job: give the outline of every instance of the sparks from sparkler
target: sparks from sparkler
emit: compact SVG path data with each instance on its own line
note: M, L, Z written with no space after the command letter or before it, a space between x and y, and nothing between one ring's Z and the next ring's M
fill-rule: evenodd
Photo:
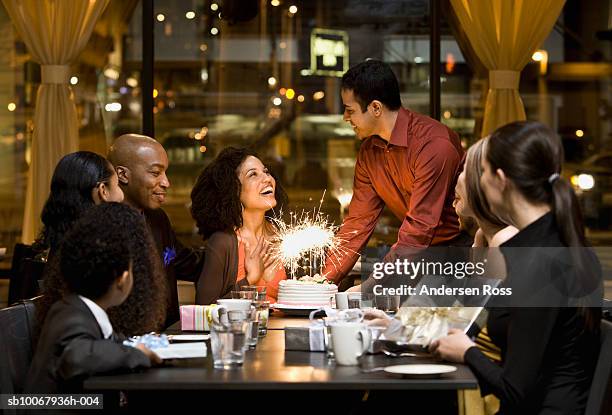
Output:
M268 218L276 227L276 233L271 241L270 252L277 263L287 267L289 271L289 278L295 278L297 270L306 267L301 265L306 259L311 270L317 264L324 265L327 254L333 254L332 258L341 258L350 251L343 247L344 239L336 235L339 227L329 222L328 216L321 213L321 208L325 194L325 190L318 206L312 212L303 210L299 215L293 212L289 213L290 219L288 224L282 220L282 212L276 217ZM336 263L332 259L332 264L336 267Z

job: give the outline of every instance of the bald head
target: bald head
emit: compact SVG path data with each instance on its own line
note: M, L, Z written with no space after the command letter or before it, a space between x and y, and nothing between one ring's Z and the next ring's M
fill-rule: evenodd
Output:
M164 148L154 139L145 135L133 134L125 134L118 137L110 148L108 154L108 160L115 166L120 165L129 167L140 161L138 156L141 151L149 149Z
M165 200L166 191L170 184L166 176L166 171L168 167L168 158L163 146L151 137L137 134L125 134L117 138L109 150L108 159L116 169L120 185L125 195L125 202L140 210L147 209L158 209Z

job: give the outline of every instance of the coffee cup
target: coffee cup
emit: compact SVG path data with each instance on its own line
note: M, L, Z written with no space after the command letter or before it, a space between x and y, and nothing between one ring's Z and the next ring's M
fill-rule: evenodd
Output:
M340 292L342 293L336 293L335 296L336 309L341 310L347 309L349 308L348 303L348 293L344 292Z
M362 356L370 347L371 339L371 334L368 330L365 324L353 322L336 322L331 325L332 345L336 362L340 365L349 366L358 364L358 358Z
M228 320L227 315L228 312L238 311L246 313L250 312L252 305L252 301L247 299L220 299L216 301L219 306L215 309L211 311L212 319L215 324L228 324Z

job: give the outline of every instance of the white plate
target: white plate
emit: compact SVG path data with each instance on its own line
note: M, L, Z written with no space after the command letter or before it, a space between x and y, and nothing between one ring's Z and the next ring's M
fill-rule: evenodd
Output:
M435 364L407 364L405 365L397 365L385 367L384 370L386 373L400 375L408 377L438 377L444 374L455 372L458 369L454 366Z
M276 303L271 306L271 307L280 311L288 315L301 316L308 316L311 311L318 309L322 307L306 305L287 305Z
M170 341L174 341L178 342L183 341L203 341L208 340L210 339L210 335L204 334L196 334L192 335L169 335L168 337Z
M292 305L286 304L276 303L271 305L272 308L282 309L303 310L313 310L324 307L323 306L305 305Z

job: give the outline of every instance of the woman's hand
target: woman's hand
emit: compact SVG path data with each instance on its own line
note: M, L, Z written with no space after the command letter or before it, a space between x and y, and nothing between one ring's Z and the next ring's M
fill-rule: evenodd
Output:
M246 275L249 285L255 285L260 279L263 276L265 268L264 263L264 256L267 251L267 243L263 237L257 239L257 243L253 248L247 240L244 240L245 246L245 269Z
M429 345L429 350L434 356L451 362L464 363L464 357L467 350L476 344L462 331L457 329L451 329L448 336L442 338L434 341Z
M264 281L269 282L273 280L279 267L278 263L272 254L272 250L270 244L266 241L265 251L262 258L263 266L263 273L262 278L263 276Z
M363 288L359 285L355 285L355 286L349 288L344 292L361 292L361 288Z
M384 311L375 309L369 309L364 312L364 322L369 326L384 327L388 327L393 319L387 315Z

